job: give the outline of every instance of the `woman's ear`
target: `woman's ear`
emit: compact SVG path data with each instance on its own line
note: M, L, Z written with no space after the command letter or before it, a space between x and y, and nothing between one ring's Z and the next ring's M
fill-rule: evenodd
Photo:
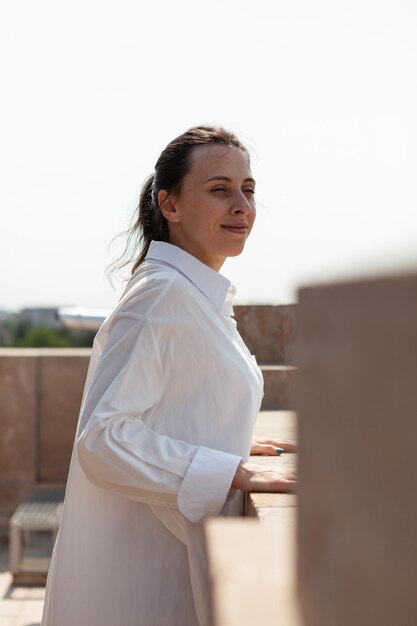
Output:
M166 190L160 190L158 193L158 203L161 211L164 217L170 222L179 222L180 220L179 213L175 205L175 200L174 196L170 195Z

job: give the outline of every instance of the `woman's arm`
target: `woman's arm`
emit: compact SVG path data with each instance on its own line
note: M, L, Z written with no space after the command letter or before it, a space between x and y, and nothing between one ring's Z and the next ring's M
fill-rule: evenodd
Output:
M155 336L151 325L143 316L123 313L115 319L86 395L76 444L79 460L85 474L90 481L130 499L154 505L176 508L190 521L198 522L208 515L217 515L225 502L238 465L242 457L202 446L198 446L160 434L145 425L141 417L146 411L157 405L164 390L164 373ZM175 405L173 400L172 419L175 419Z

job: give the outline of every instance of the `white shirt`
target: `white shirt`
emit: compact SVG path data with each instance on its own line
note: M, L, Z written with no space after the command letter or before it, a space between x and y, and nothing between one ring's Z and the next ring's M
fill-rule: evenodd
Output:
M262 373L238 333L231 306L235 290L227 279L178 247L164 242L152 242L144 263L134 272L116 309L104 322L95 338L80 413L68 480L62 518L48 576L42 626L206 626L210 621L202 528L205 517L212 515L242 515L243 493L230 487L240 460L249 458L254 423L260 407L263 387Z

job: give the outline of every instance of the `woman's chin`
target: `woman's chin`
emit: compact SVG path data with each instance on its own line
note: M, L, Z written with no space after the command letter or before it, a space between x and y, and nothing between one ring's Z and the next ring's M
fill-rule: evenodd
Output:
M228 246L228 250L226 254L227 257L232 257L240 255L243 251L245 246L245 240L243 240L239 242L236 242L236 244L232 246Z

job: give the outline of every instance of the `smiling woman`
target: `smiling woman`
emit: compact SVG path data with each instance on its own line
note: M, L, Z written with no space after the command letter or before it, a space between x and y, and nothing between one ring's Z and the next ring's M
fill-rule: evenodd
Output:
M170 242L185 250L216 271L220 269L227 257L240 254L254 223L256 213L254 196L255 190L255 182L251 175L248 159L239 147L231 146L214 145L199 147L191 154L191 166L189 171L184 177L179 193L170 194L165 189L158 192L158 200L162 213L168 222Z
M262 373L237 331L232 305L235 288L218 272L227 257L240 254L255 220L254 184L247 151L235 136L222 129L197 126L167 145L142 191L136 219L128 238L138 238L132 273L119 304L102 325L95 339L77 429L62 518L48 576L43 626L207 626L211 623L207 574L204 555L203 522L209 515L243 515L243 491L292 491L296 476L275 466L270 468L248 462L249 454L278 454L279 448L294 449L288 442L252 440L254 424L261 402L263 387Z
M163 241L173 243L186 250L205 263L206 259L203 250L191 249L192 242L202 226L205 233L199 233L200 238L208 235L209 223L197 225L199 220L204 221L204 212L208 221L215 210L217 218L224 218L224 224L216 225L217 229L243 235L242 246L230 251L224 250L216 264L216 271L220 268L219 259L239 255L252 227L256 213L254 197L255 183L250 170L250 158L247 149L234 134L222 128L203 126L192 128L169 143L156 162L155 171L145 182L133 224L127 232L127 242L125 251L113 268L119 268L134 261L132 272L144 261L151 241ZM209 249L208 255L211 260L213 250ZM232 198L234 210L229 206Z

